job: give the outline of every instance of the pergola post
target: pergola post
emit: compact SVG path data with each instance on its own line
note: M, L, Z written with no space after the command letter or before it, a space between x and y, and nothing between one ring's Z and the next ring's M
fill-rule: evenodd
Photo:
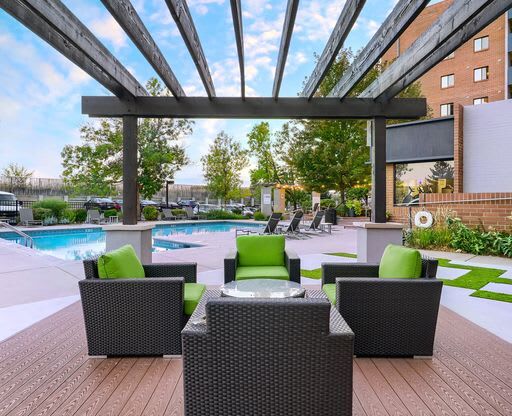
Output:
M372 125L372 138L371 151L372 173L372 187L371 220L376 223L386 223L386 119L383 117L374 117Z
M137 116L124 116L123 119L123 225L132 225L137 224L137 167Z

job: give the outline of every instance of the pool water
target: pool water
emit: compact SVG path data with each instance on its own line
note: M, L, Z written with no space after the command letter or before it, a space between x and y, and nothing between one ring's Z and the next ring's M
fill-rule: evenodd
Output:
M84 228L80 229L64 229L60 230L42 229L27 232L33 239L35 249L58 258L68 260L81 260L96 257L105 252L105 232L97 228ZM224 221L220 222L195 223L162 225L157 225L152 231L153 237L177 236L178 241L153 240L153 251L162 251L193 247L195 245L179 242L179 237L184 235L201 234L216 232L228 232L233 231L237 228L258 228L262 226L257 224ZM0 233L0 237L24 245L24 239L16 234L10 233Z

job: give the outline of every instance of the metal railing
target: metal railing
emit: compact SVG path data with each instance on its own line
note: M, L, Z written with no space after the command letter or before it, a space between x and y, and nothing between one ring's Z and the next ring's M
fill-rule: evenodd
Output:
M0 227L4 227L25 239L25 247L33 248L34 245L33 238L27 234L13 226L7 222L3 220L1 221L0 222Z

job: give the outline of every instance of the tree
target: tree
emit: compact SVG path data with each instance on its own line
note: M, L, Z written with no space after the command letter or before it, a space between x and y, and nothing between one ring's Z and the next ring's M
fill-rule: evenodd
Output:
M438 179L444 179L451 180L452 183L447 183L448 186L453 186L454 171L454 167L450 163L446 161L435 161L434 166L430 169L430 173L426 179L427 179L428 186L436 192L438 188Z
M252 186L256 186L264 183L280 183L279 167L273 150L274 144L268 122L262 122L255 125L247 136L250 154L258 159L256 168L250 171L251 183Z
M201 158L203 169L203 174L210 192L216 197L221 199L225 205L227 199L240 197L242 184L241 173L243 169L247 167L249 162L247 150L242 149L241 144L222 131L217 136L209 148L209 152Z
M11 190L14 188L20 188L26 186L28 180L32 177L34 172L29 170L22 165L18 165L17 163L11 163L5 167L2 171L2 175L10 179L10 184Z
M104 196L112 194L116 185L122 181L122 150L123 144L121 119L102 119L98 125L88 124L81 127L81 135L82 143L76 146L70 145L65 146L61 153L63 169L63 177L66 183L72 187L76 193ZM150 198L162 188L166 179L172 178L176 172L188 163L184 147L179 142L182 137L192 132L192 122L187 120L169 119L149 119L145 118L140 121L138 128L138 182L140 194L145 198ZM149 80L146 86L152 96L169 95L168 90L163 88L155 78Z
M338 191L343 199L345 191L359 183L370 182L371 167L368 163L370 156L366 141L366 121L360 120L297 120L284 127L289 132L284 135L288 138L281 147L282 151L287 153L285 159L298 181L304 185L307 189L322 192L330 190ZM353 56L349 49L342 49L319 88L317 95L326 97L343 74L349 67ZM376 65L351 92L351 96L357 96L371 83L376 79L382 70L382 65ZM419 84L413 84L401 93L400 97L414 97L419 95L421 90Z

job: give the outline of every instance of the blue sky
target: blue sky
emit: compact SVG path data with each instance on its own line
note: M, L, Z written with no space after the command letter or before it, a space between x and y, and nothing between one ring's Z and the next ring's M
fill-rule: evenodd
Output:
M80 142L79 127L90 120L80 114L80 100L82 95L110 95L107 90L6 13L0 10L0 168L11 162L19 163L34 171L36 177L59 177L61 173L60 152L65 144L76 144ZM271 92L286 4L286 0L242 0L246 64L247 96L269 96ZM236 96L240 93L238 67L229 0L188 0L189 4L210 68L218 96ZM314 53L321 53L345 1L341 0L303 0L300 4L280 96L295 96L314 67ZM159 45L188 96L202 96L206 95L194 65L163 0L132 0L137 11ZM96 0L67 0L66 4L143 84L156 74L100 2ZM192 163L176 175L176 182L184 184L203 183L200 160L217 133L222 129L245 144L247 133L256 120L197 120L192 135L182 139ZM345 45L357 50L367 42L392 8L396 0L368 0ZM273 127L278 128L282 122L272 122ZM244 172L244 178L248 179L248 172Z

